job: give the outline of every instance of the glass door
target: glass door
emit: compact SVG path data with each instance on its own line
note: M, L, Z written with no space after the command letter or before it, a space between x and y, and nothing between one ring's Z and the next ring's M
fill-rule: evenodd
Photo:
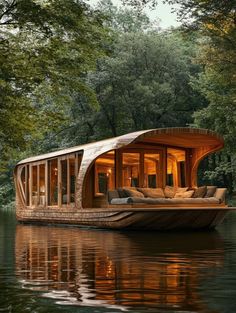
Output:
M125 150L122 154L122 174L121 187L138 187L153 188L162 187L164 183L164 178L165 172L163 169L163 150L159 149L135 149Z
M160 187L161 172L160 167L160 153L145 152L144 155L144 187L155 188Z
M46 204L46 162L41 162L39 163L34 163L30 165L30 206L34 207L39 206L45 206Z
M122 155L122 186L125 187L140 187L140 153L132 152L124 152Z
M58 205L58 159L52 159L48 161L48 205L50 206L54 206Z

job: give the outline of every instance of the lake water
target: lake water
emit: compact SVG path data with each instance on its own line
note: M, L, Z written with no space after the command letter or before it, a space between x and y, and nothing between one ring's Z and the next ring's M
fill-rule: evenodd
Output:
M172 233L144 232L128 232L96 230L72 227L41 226L17 224L13 212L6 212L0 211L0 312L32 313L69 312L160 312L200 312L209 313L236 312L236 213L230 213L222 225L215 232L176 232Z

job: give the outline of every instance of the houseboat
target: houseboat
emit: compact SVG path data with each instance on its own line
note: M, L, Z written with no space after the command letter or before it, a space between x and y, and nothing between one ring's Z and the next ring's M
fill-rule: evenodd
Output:
M214 132L206 129L188 128L162 128L134 132L121 136L24 159L17 164L14 171L16 190L16 215L18 220L23 222L56 223L116 229L168 230L173 229L212 229L222 222L227 212L236 208L228 207L225 202L226 189L213 186L205 186L197 187L197 172L200 161L206 156L223 148L224 142L222 138Z

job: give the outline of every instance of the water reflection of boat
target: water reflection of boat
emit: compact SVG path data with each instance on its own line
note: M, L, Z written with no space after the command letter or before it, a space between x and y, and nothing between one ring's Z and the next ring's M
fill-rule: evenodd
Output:
M123 309L134 308L152 308L156 310L162 308L162 313L166 310L175 308L176 312L203 310L205 312L213 312L206 308L198 291L200 281L206 276L207 270L220 267L223 263L223 244L218 234L214 232L200 233L177 233L156 235L151 233L126 233L90 230L73 228L29 226L25 225L17 225L15 251L17 275L22 283L22 287L43 292L44 296L57 299L57 303L74 305L101 306Z

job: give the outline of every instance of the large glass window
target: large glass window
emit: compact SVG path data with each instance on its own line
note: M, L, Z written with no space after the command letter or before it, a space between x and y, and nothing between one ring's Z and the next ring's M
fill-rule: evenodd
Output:
M185 150L171 148L167 148L167 185L184 187L186 184L185 171L185 167L186 155Z
M48 161L48 191L49 189L48 196L48 204L51 205L57 205L58 203L58 161L57 159L53 159Z
M130 153L126 152L122 154L122 186L131 186L138 187L139 185L140 165L140 153Z
M45 206L46 202L46 193L45 176L45 164L40 164L39 167L39 204Z
M115 187L115 155L114 151L110 151L110 152L104 154L98 158L95 162L95 195L97 195L106 194L108 190L114 189Z
M31 205L34 206L42 205L45 206L46 202L46 194L45 173L45 163L41 163L37 164L29 165L25 167L26 171L25 175L26 175L25 193L26 197L26 205L29 205L29 190L30 192ZM29 181L29 169L30 168L31 173L30 175L31 179ZM31 186L30 184L31 181Z
M32 167L32 206L37 206L38 204L38 189L37 185L38 181L38 172L37 165L33 166Z
M69 190L70 203L74 203L75 201L75 192L76 176L76 171L75 164L76 166L75 159L70 157L68 161L69 165L69 184L70 192Z
M68 200L67 195L68 191L67 186L67 180L68 182L67 175L67 159L63 160L61 160L61 203L63 204L67 204Z
M145 153L144 156L144 187L147 187L154 188L158 187L160 178L159 176L160 174L159 163L160 165L160 154L156 153Z
M50 205L48 206L67 205L75 202L76 179L80 166L83 155L75 153L46 161L38 161L40 162L18 167L17 177L19 188L27 206L33 206L33 207Z
M61 177L60 175L61 187L61 204L65 205L70 203L74 203L75 201L75 194L76 174L76 155L69 155L71 156L64 157L64 159L60 161L61 169L60 168Z

